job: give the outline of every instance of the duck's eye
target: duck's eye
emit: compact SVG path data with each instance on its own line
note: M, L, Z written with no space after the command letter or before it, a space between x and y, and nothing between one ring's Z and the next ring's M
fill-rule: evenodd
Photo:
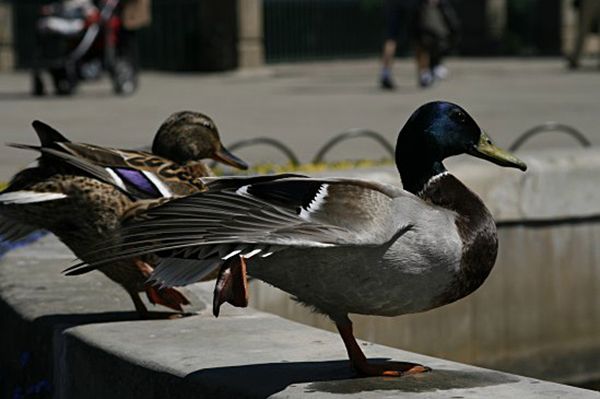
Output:
M463 112L459 110L457 110L451 114L451 118L456 121L460 123L462 123L466 122L466 114Z
M210 129L211 127L212 129L212 125L209 121L205 121L205 120L201 122L201 125L205 127Z
M492 142L491 139L487 138L486 140L487 144L490 144L491 146Z

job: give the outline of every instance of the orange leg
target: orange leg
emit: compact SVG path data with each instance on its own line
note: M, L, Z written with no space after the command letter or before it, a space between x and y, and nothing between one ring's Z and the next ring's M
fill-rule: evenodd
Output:
M387 362L380 364L372 364L368 362L363 352L359 346L353 334L352 323L348 320L345 322L335 322L344 343L352 366L359 374L366 376L386 376L395 377L426 372L431 370L430 368L419 364L404 362Z
M190 303L183 293L176 289L171 287L159 288L150 284L146 284L144 290L150 302L155 305L158 304L165 306L176 311L183 312L182 305L189 305ZM141 300L136 289L131 291L128 290L138 313L142 319L146 319L154 317L148 312L146 307ZM153 270L153 268L147 263L138 258L137 258L132 261L135 266L142 274L146 278L150 276ZM170 315L164 316L161 317L171 317Z
M153 304L159 304L179 312L183 312L182 305L189 305L190 303L183 293L174 288L168 287L160 288L150 285L146 285L145 290L146 294L149 300Z
M221 305L226 302L237 307L248 307L248 286L246 272L246 265L244 257L233 257L225 262L221 267L215 288L213 298L213 314L218 317Z

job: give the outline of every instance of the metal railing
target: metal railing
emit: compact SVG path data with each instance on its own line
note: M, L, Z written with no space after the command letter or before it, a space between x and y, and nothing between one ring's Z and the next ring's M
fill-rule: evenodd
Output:
M333 148L341 143L351 139L360 138L368 138L380 144L391 160L395 158L395 150L393 145L382 134L372 130L361 128L355 128L346 130L335 135L322 146L321 146L312 159L310 163L317 164L325 162L325 157ZM529 140L534 137L543 133L553 132L557 132L565 134L573 138L583 147L591 147L591 142L582 132L571 126L557 122L549 121L531 128L522 133L509 147L509 151L517 151ZM282 142L276 139L263 137L248 139L232 143L228 147L231 151L259 145L272 147L284 154L289 164L293 166L297 166L301 164L299 158L291 148Z
M317 153L311 163L321 163L326 155L333 147L342 142L351 139L364 137L372 139L379 143L387 152L391 159L395 157L395 152L394 148L384 136L377 132L366 129L350 129L336 135L325 144Z
M550 121L543 124L535 126L521 134L513 143L509 148L510 151L517 151L522 145L533 137L542 133L554 132L558 132L566 134L572 137L580 143L584 147L590 147L592 142L582 133L578 130L568 125L563 124L556 122Z

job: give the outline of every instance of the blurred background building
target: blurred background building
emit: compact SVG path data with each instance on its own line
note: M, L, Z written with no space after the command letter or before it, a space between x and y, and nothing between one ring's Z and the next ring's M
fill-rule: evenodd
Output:
M384 27L383 12L383 0L154 0L152 4L153 24L140 32L139 38L141 65L148 69L176 71L218 71L278 62L291 62L305 60L369 57L379 54ZM462 38L456 54L467 56L556 56L570 51L576 30L576 15L571 0L452 0L462 20ZM28 68L31 63L31 48L33 41L33 29L37 8L48 0L0 0L0 69ZM407 55L410 50L409 39L406 33L398 40L398 55ZM598 38L587 42L587 52L598 51Z

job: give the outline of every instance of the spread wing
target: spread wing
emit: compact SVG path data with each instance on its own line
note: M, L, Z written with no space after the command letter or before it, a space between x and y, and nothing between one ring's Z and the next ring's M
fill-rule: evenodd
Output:
M193 274L198 279L198 267L209 269L207 274L222 261L237 255L248 257L257 256L266 257L290 247L366 246L383 245L409 229L411 224L398 225L393 214L393 195L403 191L393 192L382 187L357 180L319 179L279 176L254 178L215 179L207 183L208 191L177 199L149 210L140 218L127 223L122 232L126 244L100 251L88 257L99 260L89 265L77 265L69 269L69 274L80 274L121 258L157 252L161 257L194 260L199 263L186 262L177 279L165 279L165 275L176 269L175 263L170 261L157 267L153 278L169 285L192 282L185 277Z

